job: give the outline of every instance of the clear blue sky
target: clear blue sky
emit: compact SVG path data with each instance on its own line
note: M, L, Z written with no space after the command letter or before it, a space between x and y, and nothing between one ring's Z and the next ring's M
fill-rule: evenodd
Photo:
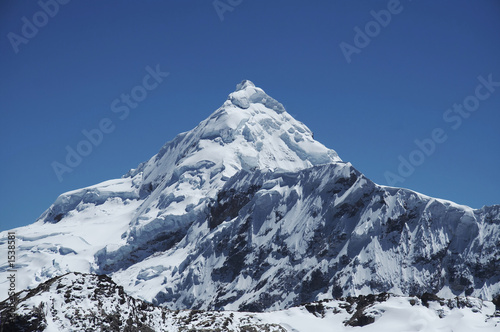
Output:
M1 158L0 229L4 230L31 223L63 192L119 177L153 155L179 132L190 130L222 104L228 95L242 79L249 79L283 104L289 112L313 131L316 139L338 152L340 156L377 183L387 184L386 171L398 174L399 156L406 158L417 148L413 141L431 138L434 128L441 128L447 138L398 186L410 188L431 196L448 199L477 208L500 203L500 129L500 86L486 97L486 88L479 88L483 100L474 106L474 98L467 99L476 110L457 120L457 113L449 113L448 123L442 118L447 110L476 94L479 75L500 83L500 2L495 0L402 1L394 8L391 1L288 1L222 0L217 3L233 3L220 17L211 0L185 1L134 0L84 1L71 0L51 16L38 13L42 10L36 1L3 0L0 6L0 56ZM84 137L81 131L97 128L103 118L110 118L115 129L76 167L59 181L51 165L55 161L64 163L67 145L74 148ZM111 109L111 103L142 83L148 65L154 69L157 64L169 75L122 120ZM371 33L370 41L351 54L349 64L339 45L343 42L355 46L355 27L365 30L367 22ZM388 6L395 12L385 27L369 22L375 20L370 11L387 10ZM30 38L13 40L13 34L23 38L23 25L35 20L40 26L36 35L25 26L24 31Z

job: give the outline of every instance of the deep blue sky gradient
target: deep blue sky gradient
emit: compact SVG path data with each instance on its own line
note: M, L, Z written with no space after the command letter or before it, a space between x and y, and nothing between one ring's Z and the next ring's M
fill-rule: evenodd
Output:
M139 0L73 1L59 7L59 12L15 53L7 35L12 32L20 35L24 16L31 21L40 8L36 1L3 0L0 6L0 146L2 185L0 200L0 230L31 224L61 193L119 177L153 155L179 132L190 130L220 106L241 80L249 79L283 104L289 113L306 124L320 141L377 183L386 184L385 171L397 173L398 156L407 157L416 148L414 140L428 138L434 128L443 128L448 137L400 186L477 208L485 205L500 204L500 129L500 87L454 131L443 119L443 112L475 92L479 74L500 82L500 2L495 0L400 1L402 9L348 64L339 46L341 42L353 44L355 26L362 28L373 19L369 11L386 9L389 1L284 1L244 0L220 19L211 0L179 1ZM111 118L116 128L60 183L51 166L52 161L64 162L67 145L75 147L84 137L81 131L96 128L102 118ZM171 74L121 121L110 109L111 102L142 82L147 66L157 66Z

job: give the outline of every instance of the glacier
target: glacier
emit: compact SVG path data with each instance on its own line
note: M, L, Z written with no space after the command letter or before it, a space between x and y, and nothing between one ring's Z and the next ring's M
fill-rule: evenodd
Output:
M17 286L19 290L31 289L52 278L74 272L107 275L130 295L150 303L174 310L186 309L225 310L263 312L286 309L309 302L386 292L403 296L414 296L429 292L443 297L472 296L490 301L500 293L500 205L477 209L434 198L406 189L377 185L330 149L315 140L310 129L287 113L283 105L247 80L237 85L222 106L192 130L178 135L164 145L157 154L120 178L62 194L33 224L15 229L18 241ZM6 280L0 280L0 301L6 298L8 285ZM0 246L5 245L8 232L0 232ZM2 262L0 273L10 268Z

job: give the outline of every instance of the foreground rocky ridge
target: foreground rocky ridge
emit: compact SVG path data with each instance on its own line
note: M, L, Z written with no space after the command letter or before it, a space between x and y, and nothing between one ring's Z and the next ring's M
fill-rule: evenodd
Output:
M415 326L424 331L428 328L452 326L459 323L465 328L480 328L484 331L491 331L500 326L500 307L495 308L493 303L469 297L462 297L446 300L427 293L420 297L400 297L384 293L376 295L349 297L337 300L325 300L306 304L287 310L267 313L223 312L188 310L174 311L149 304L129 296L115 283L108 276L76 273L71 273L45 281L34 289L17 293L14 310L8 301L0 302L0 331L169 331L225 331L244 332L329 331L333 329L341 331L363 326L365 330L379 329L386 324L384 317L392 315L394 310L407 322L395 323L389 327L385 327L386 331L397 331L401 323L411 331Z
M250 326L272 332L281 332L286 330L271 324L264 324L250 315L234 318L234 314L229 313L189 311L171 311L133 298L125 294L122 287L118 286L108 276L76 273L71 273L51 279L41 284L36 288L29 291L24 291L17 294L16 309L12 311L9 300L0 303L1 324L0 331L143 331L147 332L162 331L247 331Z

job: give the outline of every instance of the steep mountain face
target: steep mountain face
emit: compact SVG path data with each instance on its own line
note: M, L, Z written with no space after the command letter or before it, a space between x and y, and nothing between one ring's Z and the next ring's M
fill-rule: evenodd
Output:
M18 288L23 289L68 272L107 274L129 294L171 309L195 309L261 311L284 309L311 301L383 292L412 295L428 292L447 297L470 295L490 300L500 292L500 206L484 207L478 210L433 198L408 190L377 185L314 139L310 130L287 113L282 105L248 81L243 81L218 110L192 130L181 134L163 146L159 153L121 178L64 194L32 225L17 229L18 247ZM4 279L0 283L0 296L7 294L8 283ZM5 244L8 232L1 232L0 242ZM1 264L0 271L6 271L9 267Z
M399 297L384 293L375 295L352 297L336 300L326 300L310 303L285 310L266 313L253 313L222 311L172 310L152 305L129 296L108 276L91 274L69 273L46 281L30 291L23 291L16 294L16 308L10 307L10 301L0 302L0 331L108 331L179 332L183 331L216 332L256 332L260 331L275 332L303 332L344 331L360 330L367 331L441 331L448 330L469 332L478 330L485 331L497 331L500 324L500 312L493 303L467 297L461 297L445 300L427 293L420 297Z

